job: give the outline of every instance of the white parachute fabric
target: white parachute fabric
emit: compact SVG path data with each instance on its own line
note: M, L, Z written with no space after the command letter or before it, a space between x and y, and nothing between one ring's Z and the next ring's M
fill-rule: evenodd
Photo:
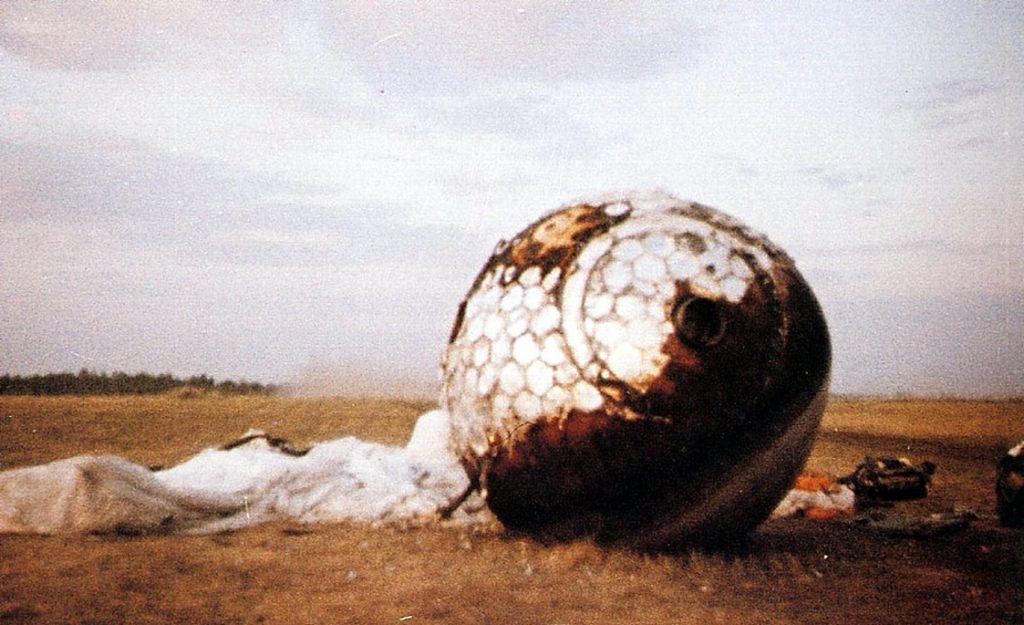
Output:
M379 523L435 520L469 488L468 477L448 448L448 415L439 409L420 416L407 447L389 446L348 437L317 444L302 454L281 450L262 436L250 436L248 441L228 449L208 449L169 469L154 471L114 456L79 456L43 465L0 472L0 532L35 533L143 532L208 533L230 530L270 521L286 520L304 523L348 521Z

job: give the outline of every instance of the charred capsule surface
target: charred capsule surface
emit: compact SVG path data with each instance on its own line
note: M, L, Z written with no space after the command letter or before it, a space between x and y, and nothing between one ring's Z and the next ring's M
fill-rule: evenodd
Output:
M999 463L996 484L997 510L1001 524L1008 527L1024 528L1024 441L1007 451Z
M477 277L459 309L444 358L442 402L451 416L453 448L481 488L491 509L509 527L531 531L570 527L595 532L600 539L643 547L659 547L679 542L715 540L747 531L767 517L806 459L827 395L830 361L829 335L818 302L788 256L769 241L720 211L660 193L609 198L567 206L540 219L507 243L500 244Z

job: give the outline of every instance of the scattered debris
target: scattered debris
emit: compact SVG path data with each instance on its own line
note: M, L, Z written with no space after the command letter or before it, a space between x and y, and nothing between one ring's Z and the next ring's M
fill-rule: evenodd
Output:
M944 513L936 513L922 517L913 516L897 513L874 512L856 517L852 521L855 526L877 531L890 536L899 537L924 538L952 533L966 528L978 517L973 511L964 510Z
M926 461L916 465L903 458L868 456L850 475L839 478L823 473L808 472L799 476L793 488L772 513L775 518L801 517L816 519L830 519L853 516L855 508L890 505L894 502L924 498L936 468L934 463ZM965 529L979 516L972 510L961 510L918 516L898 512L874 510L854 517L849 521L854 526L893 537L924 538L948 534ZM996 484L1000 498L1000 514L1007 525L1007 518L1001 515L1016 515L1016 522L1024 526L1024 442L1012 450L1000 464L1000 481Z
M1024 440L1007 452L999 462L996 485L997 511L1001 524L1006 527L1019 528L1024 528Z
M855 502L855 492L848 486L842 483L834 476L821 473L806 473L798 476L793 488L772 512L772 517L779 518L801 517L822 520L848 516L853 514Z
M839 479L841 483L849 485L856 495L858 505L871 505L876 502L882 503L923 498L927 496L927 488L937 467L934 463L927 461L915 465L905 458L875 457L868 456L851 474Z
M274 449L284 454L295 457L301 457L307 454L311 448L300 448L295 446L285 439L280 437L272 436L261 430L255 429L251 429L237 439L223 445L219 449L223 451L229 451L235 448L246 445L256 440L264 441L269 448Z

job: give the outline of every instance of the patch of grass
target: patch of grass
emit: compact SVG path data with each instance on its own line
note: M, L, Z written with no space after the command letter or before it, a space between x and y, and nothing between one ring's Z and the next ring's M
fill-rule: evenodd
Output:
M872 533L842 521L772 520L726 550L647 554L602 548L586 540L552 544L501 531L430 527L404 529L345 524L304 526L273 524L229 534L193 537L0 536L0 623L450 623L726 623L744 625L759 623L1011 623L1024 617L1024 533L997 527L992 514L994 459L1003 441L1024 439L1024 403L837 400L830 407L809 464L818 470L848 471L867 454L900 453L935 461L939 467L929 499L899 508L924 513L963 504L976 508L982 517L966 532L928 540L903 540ZM0 397L0 463L9 466L39 463L79 453L116 453L146 464L169 464L256 427L304 443L350 435L401 445L407 438L417 415L432 405L379 399L302 399L210 396L190 397Z

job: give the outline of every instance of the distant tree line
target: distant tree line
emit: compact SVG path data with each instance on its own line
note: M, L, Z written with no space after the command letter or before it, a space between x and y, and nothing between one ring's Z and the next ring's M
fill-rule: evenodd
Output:
M167 374L156 375L145 373L130 374L122 372L106 373L83 369L76 373L55 373L28 375L0 375L0 395L62 395L66 394L87 395L144 394L157 394L183 388L239 395L271 394L277 390L276 385L266 385L254 382L225 380L219 382L204 374L183 379Z

